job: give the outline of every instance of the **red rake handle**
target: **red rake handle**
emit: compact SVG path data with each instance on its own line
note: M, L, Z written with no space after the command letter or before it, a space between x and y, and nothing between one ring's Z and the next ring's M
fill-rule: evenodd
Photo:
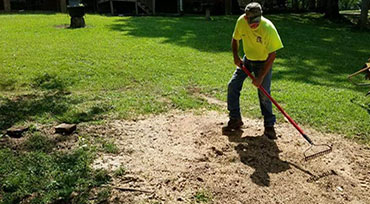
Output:
M306 141L312 145L313 145L313 143L312 141L303 131L295 122L282 108L268 93L262 86L263 85L259 85L258 88L261 91L267 96L270 100L279 110L289 121L295 128L299 131ZM253 80L255 80L255 78L248 70L244 65L241 65L242 70Z

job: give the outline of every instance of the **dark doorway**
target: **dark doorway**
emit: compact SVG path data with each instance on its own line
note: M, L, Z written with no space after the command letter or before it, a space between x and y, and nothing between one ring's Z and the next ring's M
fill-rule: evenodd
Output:
M134 2L113 2L114 4L114 14L119 15L119 14L128 15L136 15L136 11L135 4Z

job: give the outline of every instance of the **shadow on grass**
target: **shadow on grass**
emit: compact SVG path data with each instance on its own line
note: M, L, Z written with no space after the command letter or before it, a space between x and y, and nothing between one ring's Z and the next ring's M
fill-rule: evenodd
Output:
M69 110L72 103L77 103L77 101L74 101L66 97L66 95L60 92L55 93L44 93L41 95L31 94L18 96L14 98L0 98L0 130L6 129L19 122L24 121L31 120L39 116L40 117L45 114L49 114L53 116L58 116Z
M167 43L194 48L201 51L208 52L230 52L230 45L231 35L233 31L235 19L229 15L225 17L219 17L214 21L208 21L203 17L135 17L120 19L116 21L114 25L110 25L110 29L124 33L135 37L164 38L163 43Z
M354 98L350 100L351 103L356 105L363 109L364 110L370 115L370 103L366 104L363 104L358 101Z
M98 104L89 108L88 110L77 110L76 106L84 102L84 98L78 98L71 95L66 89L68 83L63 79L58 78L54 75L45 74L34 79L34 83L31 85L36 91L35 93L7 98L8 97L0 97L0 130L4 130L18 123L40 119L45 120L56 120L60 122L73 123L86 122L95 120L100 115L107 111L109 108L104 105Z
M41 118L45 120L56 120L60 122L72 123L76 123L92 121L99 119L98 116L106 112L110 108L97 105L92 107L85 111L78 110L74 110L74 106L82 103L81 99L73 99L67 94L60 92L55 93L44 93L40 95L34 94L18 96L14 98L0 98L0 130L5 130L20 122L33 121Z
M88 149L79 149L66 152L53 152L49 153L38 150L29 152L15 152L5 148L0 148L0 157L1 161L0 168L0 181L2 184L0 187L0 202L5 203L87 203L91 194L91 190L104 184L109 182L111 178L105 170L95 170L90 167L93 158L93 154Z
M318 14L281 14L267 16L276 26L284 44L285 48L278 51L278 55L275 67L282 68L274 72L274 80L288 80L335 88L349 89L362 92L364 88L348 86L347 75L357 70L368 59L370 51L368 44L370 44L370 34L367 32L353 31L351 26L348 22L336 23L330 22ZM119 19L109 27L113 30L118 31L126 35L143 38L160 38L162 42L196 49L202 52L218 53L219 52L231 52L230 43L237 16L216 17L214 21L207 21L202 17L187 17L176 17L172 18L156 17L135 17Z
M340 24L331 22L319 16L312 14L301 15L295 14L289 15L274 15L270 18L275 24L278 29L284 43L285 48L278 52L278 59L282 59L276 62L276 66L280 66L284 68L274 72L274 80L287 80L300 82L332 88L341 88L354 90L359 92L363 92L365 88L348 86L347 76L362 67L369 56L370 48L366 45L370 43L370 34L367 32L356 31L352 29L352 25L344 22Z
M98 187L109 182L111 178L106 170L96 170L91 168L91 164L95 156L95 146L84 144L74 135L70 136L42 133L31 127L24 137L15 139L4 137L0 138L0 184L0 203L88 203L91 195L97 192L99 203L107 200L110 190ZM58 120L62 122L78 122L94 120L107 109L102 106L94 106L86 111L74 111L74 106L83 103L84 99L75 99L66 92L67 82L53 75L45 74L34 79L32 86L37 92L33 94L21 95L10 98L0 98L0 130L6 129L17 123L33 120Z

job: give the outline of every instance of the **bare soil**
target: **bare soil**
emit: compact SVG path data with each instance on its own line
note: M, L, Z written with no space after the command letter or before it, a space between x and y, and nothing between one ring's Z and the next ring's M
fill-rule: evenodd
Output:
M263 136L263 122L251 119L244 119L245 125L241 131L226 134L222 134L222 127L227 120L227 115L216 112L203 111L205 112L175 112L149 117L135 121L116 120L103 125L98 125L83 127L78 131L82 134L88 134L99 135L105 138L113 138L120 152L116 154L100 153L92 166L96 169L103 168L113 172L120 167L124 167L126 171L125 175L113 177L110 203L195 203L199 202L210 203L360 203L370 203L370 148L350 141L339 135L325 134L303 127L306 132L315 143L330 143L334 149L331 153L307 162L303 158L303 153L310 146L290 124L286 123L275 125L278 136L277 141L272 141Z

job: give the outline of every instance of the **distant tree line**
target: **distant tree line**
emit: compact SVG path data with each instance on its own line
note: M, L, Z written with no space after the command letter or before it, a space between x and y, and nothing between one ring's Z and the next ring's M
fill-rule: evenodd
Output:
M368 11L370 7L370 0L238 0L241 6L253 1L261 3L267 12L306 12L308 11L324 13L326 18L333 19L337 19L341 17L338 10L361 10L361 13L358 25L360 28L364 28L368 26Z

